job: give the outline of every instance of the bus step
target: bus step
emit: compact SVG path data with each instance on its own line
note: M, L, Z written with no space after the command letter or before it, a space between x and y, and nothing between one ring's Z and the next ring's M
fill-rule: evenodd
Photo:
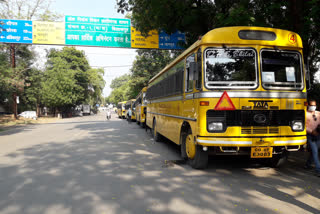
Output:
M220 146L220 151L226 153L235 153L239 151L239 147L224 147Z
M298 151L300 149L300 145L296 146L285 146L285 148L286 150L291 152L294 151Z

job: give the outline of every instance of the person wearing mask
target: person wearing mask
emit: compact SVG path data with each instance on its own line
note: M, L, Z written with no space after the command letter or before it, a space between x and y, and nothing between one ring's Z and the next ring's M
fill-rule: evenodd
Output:
M311 152L307 161L304 168L307 169L312 169L311 165L314 161L315 165L315 170L316 176L320 177L320 162L318 154L318 152L320 145L320 132L319 128L320 122L320 112L316 110L316 106L317 104L315 100L310 100L308 104L307 115L306 119L307 119L306 123L307 139L308 146L310 147L311 151Z
M128 110L128 122L130 125L131 121L132 112L130 107Z

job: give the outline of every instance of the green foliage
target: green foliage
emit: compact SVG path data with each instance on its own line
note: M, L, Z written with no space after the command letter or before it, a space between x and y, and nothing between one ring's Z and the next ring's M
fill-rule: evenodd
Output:
M138 55L137 56L134 62L132 67L131 72L132 77L130 82L129 83L130 88L129 92L128 97L133 98L135 98L143 87L147 86L149 80L158 73L168 64L172 61L173 57L172 59L170 52L165 50L137 50Z
M10 70L9 57L8 55L5 51L1 50L0 55L0 104L4 102L10 94L10 83L9 85L10 77ZM2 47L3 49L3 46Z
M88 103L94 105L97 103L101 103L102 98L101 94L105 84L103 79L104 71L101 69L91 69L85 56L83 51L76 50L75 48L69 47L65 47L60 51L52 49L48 56L47 68L44 75L44 80L42 83L42 100L45 105L52 107L65 108L84 103Z
M210 30L218 27L233 26L255 26L270 27L290 30L296 32L302 37L304 49L304 59L309 61L312 80L318 68L317 64L320 62L320 0L312 0L308 1L274 0L267 1L263 0L181 0L177 1L165 0L160 1L156 0L117 0L118 12L124 13L130 11L133 25L145 35L152 29L164 30L168 33L172 33L178 30L186 33L187 42L187 46L191 45L201 35L203 35Z
M27 70L27 73L25 83L25 87L24 92L23 92L20 107L23 103L24 104L23 108L25 109L23 110L35 110L37 106L39 106L41 102L42 84L41 84L43 80L44 76L44 75L43 71L34 68ZM19 110L23 111L22 109Z
M31 68L35 60L35 53L31 46L18 44L15 44L16 65L14 69L11 68L11 48L9 44L0 45L0 105L3 105L8 112L12 106L13 100L13 94L17 94L20 98L20 104L18 105L19 111L25 109L29 110L35 108L37 102L39 102L40 96L38 93L40 88L39 78L34 76L42 75L42 73L36 69ZM0 3L0 17L4 19L16 19L35 20L52 21L61 19L63 17L50 10L51 0L5 0Z
M108 98L112 103L116 103L127 100L136 98L136 97L143 87L147 86L149 80L164 68L173 58L171 57L175 55L170 52L165 50L137 50L138 55L137 55L132 67L130 75L126 74L113 80L110 86L113 90L111 94Z
M130 75L129 74L125 74L117 78L113 79L110 85L111 90L112 89L115 89L120 87L125 84L125 83L129 81L130 77Z
M11 54L12 48L8 45L1 45L0 48L0 104L5 106L8 112L12 102L12 94L15 93L21 97L23 94L25 84L25 80L28 76L28 72L34 60L34 55L27 45L15 45L14 50L16 58L15 66L14 70L12 67L11 60Z
M86 103L88 103L93 106L95 106L97 103L102 104L104 103L104 99L102 96L103 89L105 86L105 82L103 78L104 74L104 70L102 69L90 69L87 71L89 87L90 91L89 92L89 96L86 100Z

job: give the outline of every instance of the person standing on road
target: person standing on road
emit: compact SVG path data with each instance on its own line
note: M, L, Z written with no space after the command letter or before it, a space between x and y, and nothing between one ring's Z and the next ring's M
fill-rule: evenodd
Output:
M109 109L107 109L107 119L110 120L111 118L111 110Z
M317 104L315 100L310 100L308 105L307 114L306 128L307 132L307 143L311 150L311 152L307 161L304 168L307 169L312 169L311 165L314 161L315 165L316 176L320 177L320 162L318 154L318 152L320 145L320 132L319 128L320 124L320 112L316 110L316 106Z
M130 125L131 122L132 112L130 107L128 110L128 122Z

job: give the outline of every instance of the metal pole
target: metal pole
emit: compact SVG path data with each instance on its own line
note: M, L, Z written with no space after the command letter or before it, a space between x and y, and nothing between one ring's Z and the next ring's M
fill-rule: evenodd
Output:
M14 118L17 119L17 85L16 85L17 83L15 79L13 79L14 83L13 88L14 86L13 96L12 94L13 102L13 107L12 111L13 109ZM15 54L15 44L11 44L10 46L11 54L11 65L13 74L15 77L15 69L16 65Z

